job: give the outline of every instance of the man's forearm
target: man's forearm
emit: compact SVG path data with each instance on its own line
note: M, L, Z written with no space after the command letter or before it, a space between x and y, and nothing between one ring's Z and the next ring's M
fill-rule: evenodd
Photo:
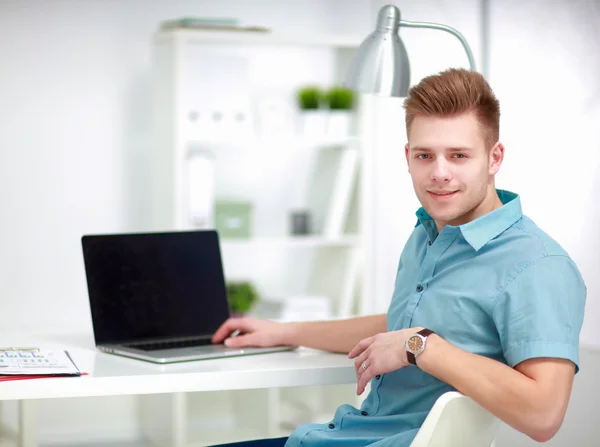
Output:
M352 348L361 340L387 330L386 323L386 314L380 315L368 316L341 320L314 322L286 323L288 329L285 336L285 344L302 346L334 352L341 353L349 353Z
M561 425L563 414L548 402L548 392L544 392L540 383L512 368L500 362L478 355L467 352L453 345L436 335L429 337L425 351L417 357L417 365L425 371L452 386L460 392L470 397L509 425L541 443L551 438Z

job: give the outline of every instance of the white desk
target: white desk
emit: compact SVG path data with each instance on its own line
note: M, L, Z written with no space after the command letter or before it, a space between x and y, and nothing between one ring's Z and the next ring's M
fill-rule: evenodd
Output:
M170 412L175 413L172 417L175 426L167 442L174 446L185 445L184 422L177 418L178 412L184 412L186 392L275 388L295 386L307 386L354 383L356 380L352 361L345 356L300 348L296 351L164 365L159 365L102 353L95 349L91 336L26 336L11 334L0 337L0 346L38 346L46 348L68 350L79 369L89 375L75 378L60 378L25 380L0 383L0 400L20 400L20 446L25 447L38 446L35 407L35 399L172 393Z

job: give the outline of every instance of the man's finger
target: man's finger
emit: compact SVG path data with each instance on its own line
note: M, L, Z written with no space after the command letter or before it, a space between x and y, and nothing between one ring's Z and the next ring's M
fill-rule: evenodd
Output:
M360 355L365 349L367 345L366 343L365 343L367 339L363 339L352 349L348 355L349 358L352 359Z
M374 376L367 370L362 373L359 378L357 384L357 395L361 395L363 393L367 383Z
M228 347L238 348L252 346L258 346L257 343L258 340L255 333L251 334L244 335L228 338L225 341L225 345Z
M360 372L363 368L362 369L362 365L367 359L369 354L368 350L366 350L362 353L356 358L354 363L355 367L355 372L358 378Z
M371 343L372 336L371 338L364 339L359 342L350 352L348 355L349 358L352 359L360 355Z
M243 330L243 323L242 319L236 318L231 318L221 325L221 326L215 333L212 338L212 343L221 343L225 339L230 336L230 334L236 330Z
M357 394L360 395L363 393L366 387L369 382L376 374L376 372L373 365L368 365L367 369L362 371L359 376L357 382Z
M375 376L381 372L381 368L377 365L377 361L374 355L369 355L364 361L367 367L366 369L361 366L360 371L357 375L357 394L360 395L363 393L367 385Z

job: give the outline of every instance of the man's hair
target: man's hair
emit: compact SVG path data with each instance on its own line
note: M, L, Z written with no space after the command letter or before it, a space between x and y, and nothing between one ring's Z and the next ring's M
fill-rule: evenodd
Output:
M473 111L479 121L486 147L488 150L499 140L499 132L500 110L499 102L489 85L482 75L476 72L464 69L448 69L437 74L426 77L410 89L404 103L406 111L406 127L407 133L415 117L419 114L433 116L448 116Z

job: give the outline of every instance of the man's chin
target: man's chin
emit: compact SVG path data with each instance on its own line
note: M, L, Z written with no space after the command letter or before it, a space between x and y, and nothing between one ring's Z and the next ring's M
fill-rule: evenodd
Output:
M454 221L460 217L459 213L440 212L436 210L433 208L430 212L426 210L431 218L437 222L442 223L446 223Z

